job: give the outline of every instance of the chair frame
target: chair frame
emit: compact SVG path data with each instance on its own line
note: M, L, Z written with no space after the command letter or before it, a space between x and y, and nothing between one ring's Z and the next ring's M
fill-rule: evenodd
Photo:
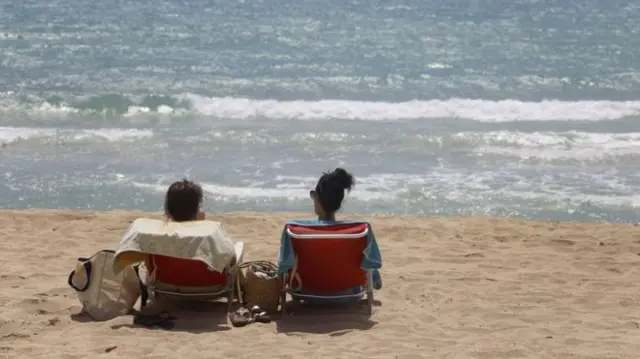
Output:
M228 304L227 312L231 312L231 308L235 298L239 299L237 283L238 273L244 257L244 242L237 242L235 245L235 263L225 270L226 282L221 290L215 292L185 293L167 290L159 289L155 287L154 280L144 284L146 290L148 295L162 294L187 298L207 298L205 299L197 299L200 300L207 301L221 298L226 296ZM144 307L144 303L141 305Z
M297 274L296 271L298 258L290 273L286 273L281 276L281 283L280 312L283 317L288 314L285 309L287 294L294 295L303 298L333 299L348 298L359 298L366 294L367 300L367 314L373 314L373 304L374 300L373 287L373 270L362 269L365 271L365 282L362 291L354 294L336 295L319 295L301 294L297 292L302 288L297 288L293 289L291 285ZM368 224L362 232L350 234L332 233L304 234L298 234L293 232L287 224L286 229L287 235L292 239L346 239L361 240L367 237L369 230Z

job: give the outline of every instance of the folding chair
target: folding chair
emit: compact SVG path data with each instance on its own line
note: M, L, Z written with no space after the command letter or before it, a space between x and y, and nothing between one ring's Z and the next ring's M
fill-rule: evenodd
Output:
M338 223L324 226L295 224L287 224L285 228L287 234L291 240L296 259L294 267L282 276L281 311L284 315L287 293L302 300L306 298L314 299L362 298L366 293L368 306L368 313L372 313L373 301L372 270L365 270L361 268L363 252L367 246L367 240L370 229L368 223ZM357 293L339 294L353 288L359 288Z
M230 309L238 289L236 288L238 269L242 261L244 253L244 245L241 241L235 244L235 258L226 270L221 273L211 269L204 263L198 260L193 260L160 255L150 255L147 265L149 280L145 284L147 297L160 295L175 298L181 298L193 300L211 300L226 297Z

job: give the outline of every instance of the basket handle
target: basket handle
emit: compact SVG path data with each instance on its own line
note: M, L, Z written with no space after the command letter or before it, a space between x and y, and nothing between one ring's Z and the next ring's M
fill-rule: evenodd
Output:
M86 281L85 285L79 288L73 283L73 278L77 270L72 270L68 277L68 285L72 288L78 292L83 292L87 290L90 285L90 279L92 270L92 266L91 261L87 258L79 258L78 260L82 262L81 268L85 271Z

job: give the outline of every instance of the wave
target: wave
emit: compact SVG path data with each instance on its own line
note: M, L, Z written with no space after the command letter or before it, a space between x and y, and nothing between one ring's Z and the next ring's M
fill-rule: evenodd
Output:
M523 159L561 160L600 160L618 157L640 157L640 133L593 133L572 131L566 132L535 132L531 133L502 131L485 133L461 133L451 136L460 142L473 146L473 152L480 154L494 154L504 156L517 157Z
M590 185L598 190L588 193L569 182L555 183L541 187L536 180L514 172L508 174L515 182L510 184L505 182L503 187L499 189L492 188L490 184L504 181L505 173L489 171L473 171L465 172L443 170L422 175L397 173L377 174L358 178L356 189L350 193L347 200L354 200L360 202L401 202L407 204L427 204L433 201L445 199L450 202L462 203L475 202L486 204L486 193L491 190L494 200L510 203L516 201L535 202L540 205L570 209L588 206L599 206L609 208L640 208L640 195L632 194L632 188L619 181L614 181L605 174L589 176ZM200 183L208 199L235 202L275 201L296 202L309 200L308 192L318 178L301 176L277 176L269 186L258 180L244 187L204 181ZM154 183L132 181L121 179L119 184L129 184L143 190L161 194L165 193L171 181L164 180Z
M350 153L356 150L376 151L387 153L401 152L406 153L466 153L489 154L526 159L559 160L577 159L581 161L610 159L616 157L629 157L640 158L640 132L620 133L600 133L573 131L556 132L548 131L529 132L517 131L459 132L440 135L434 134L407 134L402 132L370 134L320 131L316 132L299 132L284 136L267 131L243 130L218 130L182 138L192 144L205 144L213 142L229 146L238 145L274 146L293 145L302 148L332 148Z
M53 141L57 143L80 142L92 140L100 140L110 142L133 141L144 138L149 138L153 136L153 131L149 129L124 129L114 128L92 129L68 129L46 128L10 127L0 127L0 144L4 145L16 143L21 141L38 140Z
M558 161L598 161L618 159L640 159L640 132L624 133L597 133L573 131L561 132L531 132L513 131L459 132L440 135L432 134L417 134L411 135L402 133L388 134L384 133L372 134L333 132L299 132L283 136L279 132L244 130L217 130L193 132L181 135L181 141L194 145L208 146L212 143L227 147L252 145L261 146L294 146L294 148L339 148L349 153L360 150L375 150L385 154L400 151L407 153L475 154L479 156L494 155L529 160ZM41 143L72 143L129 142L146 139L155 143L171 137L175 134L170 130L142 128L106 128L94 129L74 128L0 127L0 144L6 145L27 141L37 141Z
M173 96L128 96L117 94L109 94L85 97L66 98L55 96L42 100L16 101L14 93L0 94L0 112L27 112L33 114L68 114L112 116L125 118L148 115L160 115L173 116L196 115L215 118L238 120L269 119L304 120L308 121L327 120L391 121L398 120L461 119L485 122L542 121L592 121L611 120L640 115L640 101L568 101L550 100L538 102L528 102L516 100L502 100L498 101L475 99L454 98L443 100L416 100L404 102L376 102L341 100L300 100L288 101L227 97L207 97L194 94L184 94Z
M309 189L313 188L317 179L313 177L295 176L278 176L274 179L277 184L271 188L258 181L254 184L245 187L225 185L207 182L199 182L203 190L208 198L216 200L227 200L231 199L240 200L273 199L277 199L293 201L305 200L309 200ZM351 193L350 197L361 201L382 200L392 200L405 190L401 188L392 188L387 186L381 185L380 179L389 177L387 175L369 177L358 179L358 186L359 190ZM170 183L147 183L132 181L131 184L136 187L159 193L165 193Z

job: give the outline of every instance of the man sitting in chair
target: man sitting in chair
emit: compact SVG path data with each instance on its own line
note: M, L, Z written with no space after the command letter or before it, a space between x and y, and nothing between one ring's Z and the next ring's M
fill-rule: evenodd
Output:
M203 192L201 187L197 184L184 178L183 180L172 183L166 193L164 207L165 214L169 220L177 222L182 222L198 220L205 220L205 213L200 209L203 201Z
M133 222L123 237L114 258L114 272L118 273L125 268L142 262L141 279L147 293L175 299L210 300L227 295L229 303L234 299L235 277L238 265L242 260L244 246L242 242L234 243L219 222L206 220L201 208L203 197L202 188L197 184L185 179L170 185L165 195L164 210L167 220L140 218ZM146 299L141 304L145 305Z

